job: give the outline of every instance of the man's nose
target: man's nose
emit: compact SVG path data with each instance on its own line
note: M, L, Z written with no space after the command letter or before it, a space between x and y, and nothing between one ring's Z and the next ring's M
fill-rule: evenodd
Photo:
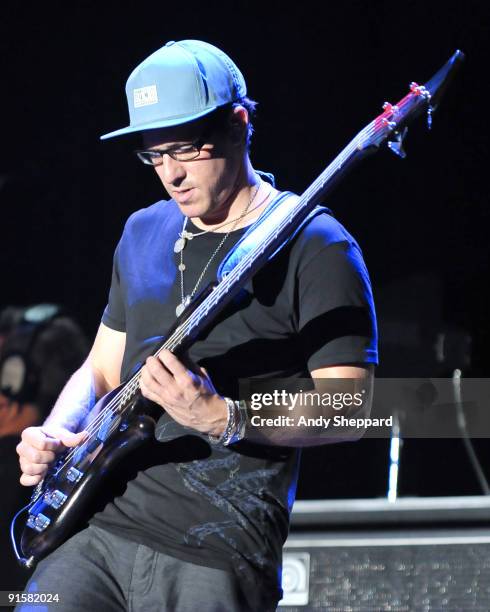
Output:
M184 163L173 159L170 155L164 153L161 165L157 167L158 171L162 180L166 183L177 185L185 178L186 174Z

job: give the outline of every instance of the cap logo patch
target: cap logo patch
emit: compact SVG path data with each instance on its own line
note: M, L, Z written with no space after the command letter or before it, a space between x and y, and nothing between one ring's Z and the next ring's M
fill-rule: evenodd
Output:
M152 105L158 103L158 97L156 85L152 85L133 90L134 98L134 107L137 108L145 106Z

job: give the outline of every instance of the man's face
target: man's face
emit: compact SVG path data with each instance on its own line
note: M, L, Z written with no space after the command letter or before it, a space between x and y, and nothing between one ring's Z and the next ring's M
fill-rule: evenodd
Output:
M213 133L206 135L198 158L190 161L178 161L167 155L163 155L163 163L154 168L170 197L174 198L183 214L189 217L198 217L212 223L215 218L218 222L233 201L243 157L243 149L233 144L228 133ZM194 122L187 126L147 131L143 133L144 146L146 150L164 150L193 142L203 136L206 131L205 122Z

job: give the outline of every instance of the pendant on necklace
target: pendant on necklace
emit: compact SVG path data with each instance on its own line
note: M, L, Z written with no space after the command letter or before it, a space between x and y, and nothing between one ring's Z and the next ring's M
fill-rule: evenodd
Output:
M191 233L184 230L183 231L183 232L179 234L179 237L176 241L174 247L174 251L175 253L179 253L184 249L186 245L188 240L192 240L194 236L195 235Z
M176 308L176 314L178 318L190 303L191 302L191 298L188 294L183 300Z
M186 239L182 237L180 237L175 243L174 248L174 252L176 253L180 253L184 248L186 244Z

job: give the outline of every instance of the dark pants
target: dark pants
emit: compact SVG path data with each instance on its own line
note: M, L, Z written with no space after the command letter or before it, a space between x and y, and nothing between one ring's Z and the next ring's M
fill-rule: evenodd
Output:
M112 534L95 526L90 526L74 536L39 563L24 592L41 592L59 595L59 604L19 604L16 610L22 612L35 611L64 612L119 612L123 610L157 612L266 612L276 610L276 603L264 604L259 585L256 593L244 592L238 579L233 573L185 562Z

